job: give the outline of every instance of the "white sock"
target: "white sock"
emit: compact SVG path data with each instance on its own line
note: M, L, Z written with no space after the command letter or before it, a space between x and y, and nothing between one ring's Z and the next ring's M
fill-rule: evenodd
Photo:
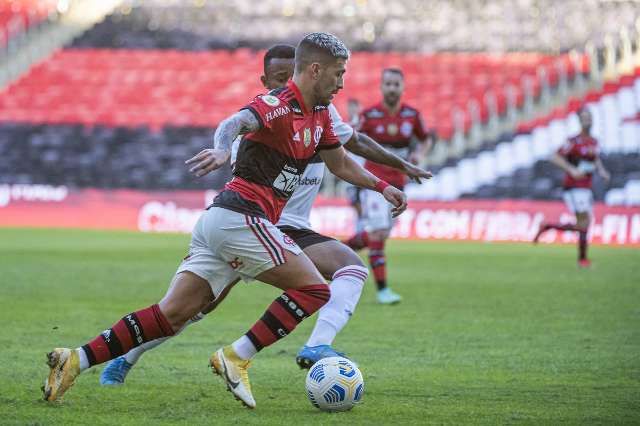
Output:
M166 341L172 337L174 337L182 333L187 326L204 318L205 314L199 313L184 324L182 328L175 332L172 336L168 336L156 339L142 344L132 349L124 355L125 360L132 365L138 362L139 358L147 351L152 349L158 346Z
M248 360L252 358L258 352L257 350L249 338L245 334L231 344L234 351L238 357L244 360Z
M350 265L335 272L330 286L331 292L331 298L319 311L318 318L315 327L306 344L308 346L331 345L337 334L344 328L355 309L358 302L368 275L368 269L362 266Z
M77 353L78 353L79 359L80 371L84 371L90 367L88 359L84 350L81 347L76 349Z
M130 364L134 365L145 352L154 348L165 342L167 340L173 336L168 336L166 337L160 338L144 343L139 346L132 349L124 355L125 360ZM177 335L178 333L173 334Z

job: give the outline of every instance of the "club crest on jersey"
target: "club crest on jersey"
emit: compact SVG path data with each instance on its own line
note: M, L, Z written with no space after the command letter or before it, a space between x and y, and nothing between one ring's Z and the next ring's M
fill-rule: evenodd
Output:
M410 122L406 121L404 122L403 122L400 128L400 131L404 137L409 137L411 134L413 129L413 125Z
M268 105L274 107L278 106L280 104L280 100L276 97L271 95L264 95L260 98Z
M311 141L311 131L309 128L305 128L304 131L303 142L305 146L306 147L308 147L310 145Z
M376 128L376 133L380 134L384 133L384 126L380 124Z
M314 143L317 148L323 133L324 128L321 126L317 126L315 127L314 138Z
M387 126L387 133L391 136L395 136L398 132L398 126L394 123L392 123Z

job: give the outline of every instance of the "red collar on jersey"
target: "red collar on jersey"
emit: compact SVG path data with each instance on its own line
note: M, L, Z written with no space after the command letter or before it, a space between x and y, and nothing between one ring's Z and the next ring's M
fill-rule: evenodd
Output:
M308 115L308 111L304 102L304 99L299 89L295 83L294 84L293 80L289 80L287 83L287 87L291 90L292 90L301 108L304 115Z

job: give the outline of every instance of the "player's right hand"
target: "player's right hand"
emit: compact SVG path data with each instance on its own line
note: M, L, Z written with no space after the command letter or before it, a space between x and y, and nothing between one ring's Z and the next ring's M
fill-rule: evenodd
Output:
M407 197L402 191L390 185L383 190L382 194L386 200L394 206L391 211L392 213L392 217L396 217L405 211L407 207Z
M213 149L207 149L203 150L193 157L185 162L186 165L194 164L194 166L189 169L190 172L195 174L197 177L201 177L221 167L228 159L230 155L229 151L220 150L215 148Z

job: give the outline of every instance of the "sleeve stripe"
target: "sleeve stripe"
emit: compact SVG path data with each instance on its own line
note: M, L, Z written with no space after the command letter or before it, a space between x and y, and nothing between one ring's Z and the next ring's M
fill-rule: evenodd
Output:
M241 107L240 111L245 110L247 110L251 112L256 118L260 124L260 127L263 128L265 127L264 121L263 120L259 113L252 107L250 106L246 106L242 108Z

